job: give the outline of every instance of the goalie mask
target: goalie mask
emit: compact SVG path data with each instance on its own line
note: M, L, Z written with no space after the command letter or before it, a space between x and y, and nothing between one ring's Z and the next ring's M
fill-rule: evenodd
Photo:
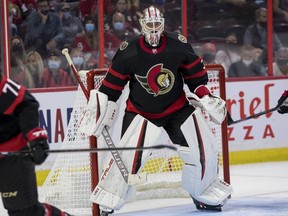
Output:
M145 36L145 41L151 45L153 47L154 47L158 46L162 34L164 30L164 19L163 15L158 8L154 7L155 6L150 6L143 11L139 20L142 34Z

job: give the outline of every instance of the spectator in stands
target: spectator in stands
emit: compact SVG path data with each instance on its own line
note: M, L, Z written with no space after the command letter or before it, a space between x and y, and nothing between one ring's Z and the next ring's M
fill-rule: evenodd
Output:
M111 58L113 57L115 52L123 41L125 41L135 36L135 34L133 30L127 22L126 24L125 15L119 12L116 12L113 16L112 24L112 28L105 32L105 41L106 55L107 53L109 59L113 59Z
M267 9L265 8L260 8L255 11L255 23L249 26L248 27L245 32L244 37L244 44L249 44L255 47L256 48L256 52L259 57L258 58L258 62L264 67L266 66L268 61L267 48ZM273 46L274 52L278 50L279 48L283 46L282 43L275 32L273 32Z
M241 59L239 52L240 46L238 42L238 35L232 32L225 37L225 44L223 48L223 49L218 50L215 57L215 61L220 64L224 67L226 78L228 75L228 71L231 64Z
M17 35L16 35L11 38L11 56L16 56L21 59L22 62L24 62L26 57L26 53L24 45L22 38Z
M40 54L36 51L31 51L27 53L25 63L26 67L28 71L31 75L32 77L36 88L40 88L43 87L43 77L44 67L43 60Z
M113 23L112 25L113 19L113 15L118 12L124 14L126 22L130 24L131 27L135 29L136 33L138 30L138 21L140 17L141 13L138 10L139 4L133 4L131 8L128 0L114 0L113 5L114 10L113 11L111 14L108 14L105 20L105 25L107 29L112 28L113 28Z
M11 36L18 35L19 32L18 27L20 23L20 16L22 20L22 18L20 13L19 12L19 7L11 2L9 2L8 5L8 14L9 12L8 20L10 28L10 34Z
M228 77L247 77L260 76L264 76L266 75L263 71L260 66L256 61L255 63L255 49L253 46L249 45L243 45L241 49L241 60L240 60L236 62L232 63L228 71Z
M64 35L59 35L56 39L56 41L59 36L59 41L58 39L59 44L59 48L62 49L64 47L70 47L76 35L77 35L81 34L84 30L83 24L82 23L80 19L74 15L75 14L71 12L71 9L68 3L64 3L59 14L60 19L62 24L63 33L62 34Z
M98 33L96 27L96 25L90 15L86 15L84 19L84 31L81 35L77 35L74 40L71 47L80 49L85 53L89 52L91 55L96 56L98 55L98 44L99 46Z
M75 66L76 70L79 71L84 69L85 59L84 53L81 49L77 48L73 48L70 52L70 54L72 61ZM65 68L67 69L65 69L68 73L71 79L74 84L74 85L78 85L78 82L72 70L71 66L70 66L67 61L67 66ZM90 57L89 55L88 59Z
M286 0L274 0L273 3L273 9L275 17L275 18L279 18L284 20L284 21L288 22L288 1Z
M19 56L15 55L11 55L11 75L10 73L11 78L20 84L26 87L27 88L34 88L35 86L35 84L31 75L25 66L24 62L22 60Z
M61 66L61 58L62 54L60 50L56 49L49 52L48 66L44 69L43 76L43 87L55 87L68 86L72 86L74 85L67 71L63 70Z
M43 58L46 58L48 51L55 49L57 46L58 41L63 35L60 18L56 13L50 10L49 0L38 0L37 5L37 10L33 11L27 18L27 32L25 38L25 43L26 47L30 50L35 50L39 52Z
M215 61L215 57L216 51L217 53L216 47L214 43L205 43L201 46L200 51L201 54L200 55L203 59L203 63L206 64L211 64L216 63Z
M36 10L36 0L26 0L22 2L22 7L21 5L23 20L26 20L28 16L32 13L32 11Z
M273 73L275 76L288 75L288 47L280 47L275 54L275 59L273 63Z

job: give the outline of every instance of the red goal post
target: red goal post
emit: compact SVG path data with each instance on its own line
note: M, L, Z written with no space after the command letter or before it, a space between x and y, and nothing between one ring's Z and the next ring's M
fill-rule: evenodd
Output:
M59 154L50 172L43 185L43 195L42 200L52 204L73 214L80 215L88 215L99 216L99 206L91 203L89 199L91 193L97 184L101 170L103 159L111 152L97 153L75 153ZM181 171L183 163L175 151L167 149L154 150L152 155L146 163L143 169L148 175L148 179L147 183L135 187L135 196L134 200L165 197L169 198L176 197L190 197L183 190L180 183L181 179ZM88 137L84 134L78 131L79 121L83 113L87 100L81 88L79 86L68 126L61 148L65 149L106 147L105 142L92 137ZM227 123L225 120L220 126L215 124L210 120L209 116L204 113L214 134L216 135L218 148L220 153L219 162L221 168L219 171L220 178L224 179L227 183L230 183L229 162L229 154L227 134ZM209 79L208 85L212 93L220 95L222 99L226 100L225 77L225 73L222 65L206 65ZM79 71L79 75L82 82L88 91L99 88L104 77L108 69L96 69L89 71ZM124 111L126 98L129 92L125 90L118 102L120 108L118 118L111 129L111 134L116 146L120 135L121 121ZM161 144L173 145L165 134L160 140Z

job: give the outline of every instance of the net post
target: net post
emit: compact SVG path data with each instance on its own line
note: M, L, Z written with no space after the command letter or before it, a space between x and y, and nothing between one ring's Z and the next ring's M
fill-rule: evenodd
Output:
M227 121L223 121L223 122L221 125L222 134L221 132L222 140L222 141L223 169L224 181L230 184L230 171L229 152L228 137L227 132L228 128ZM225 71L223 66L219 64L212 64L208 65L205 65L206 68L211 70L215 69L219 71L219 79L220 93L220 97L224 100L226 101L226 88L225 75Z

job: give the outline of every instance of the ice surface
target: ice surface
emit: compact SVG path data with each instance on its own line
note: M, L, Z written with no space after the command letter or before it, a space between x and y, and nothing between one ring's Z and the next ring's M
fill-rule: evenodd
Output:
M197 216L247 216L288 216L288 161L286 162L274 162L243 165L231 166L230 170L231 178L231 183L234 189L232 197L224 207L222 212L201 212L197 210L193 204L191 199L163 199L139 201L127 204L119 211L114 213L113 216L156 216L160 215L171 216L182 216L186 215ZM0 208L0 216L8 216L1 203Z

